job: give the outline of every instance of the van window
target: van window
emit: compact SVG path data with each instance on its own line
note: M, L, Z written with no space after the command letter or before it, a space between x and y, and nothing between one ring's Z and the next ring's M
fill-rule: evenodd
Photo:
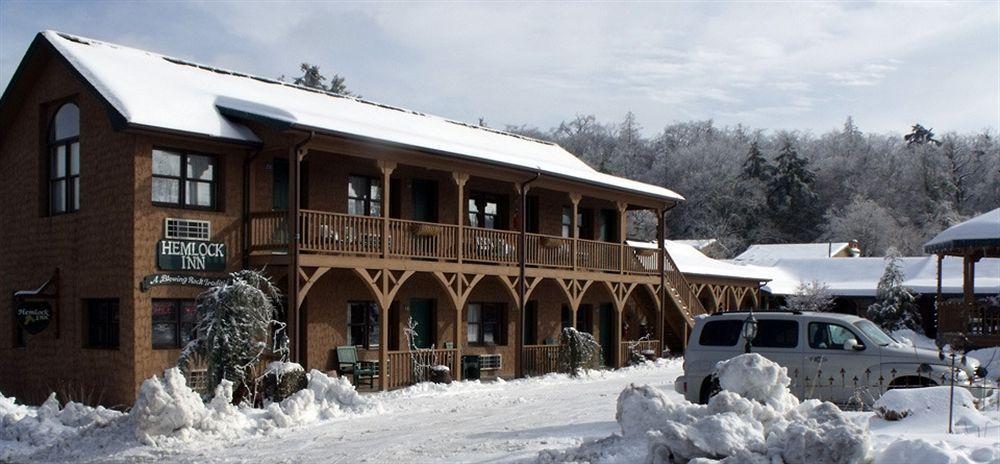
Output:
M702 329L699 339L700 346L735 346L739 340L744 320L728 319L726 320L708 321Z
M844 350L844 343L848 340L853 339L860 342L857 336L850 330L838 324L819 322L811 322L809 325L809 344L811 348L818 349Z
M798 344L798 322L790 320L766 320L758 320L757 334L752 343L752 346L763 348L795 348Z

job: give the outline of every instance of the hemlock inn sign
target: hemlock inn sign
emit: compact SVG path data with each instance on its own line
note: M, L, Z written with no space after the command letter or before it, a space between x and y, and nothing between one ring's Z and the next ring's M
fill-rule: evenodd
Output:
M224 271L226 267L226 247L224 243L215 242L165 239L158 241L157 250L157 264L160 269L165 270L204 271Z

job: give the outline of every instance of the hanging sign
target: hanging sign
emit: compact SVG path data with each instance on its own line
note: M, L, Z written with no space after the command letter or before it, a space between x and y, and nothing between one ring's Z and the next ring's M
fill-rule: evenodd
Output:
M179 285L190 286L211 287L224 285L227 279L215 277L206 277L193 275L173 274L152 274L144 277L140 285L140 290L144 292L155 286L164 285Z
M165 270L204 271L224 271L226 267L226 247L224 243L203 241L163 239L157 243L157 264L160 269Z
M17 301L16 316L19 324L26 332L32 335L36 335L48 327L53 315L52 307L50 303L46 301Z

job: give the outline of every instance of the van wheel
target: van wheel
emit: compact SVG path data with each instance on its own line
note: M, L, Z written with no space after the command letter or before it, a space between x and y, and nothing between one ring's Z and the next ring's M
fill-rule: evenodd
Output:
M699 404L707 404L711 398L720 392L721 388L717 377L713 375L705 379L702 384L699 397Z

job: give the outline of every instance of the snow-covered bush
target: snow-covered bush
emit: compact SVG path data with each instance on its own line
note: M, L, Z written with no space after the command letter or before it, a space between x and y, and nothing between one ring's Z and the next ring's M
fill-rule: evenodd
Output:
M834 298L829 289L829 286L824 283L815 280L810 282L802 282L796 288L795 293L786 297L786 302L782 309L791 311L814 312L821 312L830 310L833 304Z
M706 463L767 463L808 464L817 463L844 464L862 462L868 459L872 447L866 430L849 420L837 406L815 400L800 402L788 391L790 380L785 369L753 352L718 363L718 375L723 391L710 399L708 406L673 400L658 389L650 386L629 386L619 396L616 418L621 427L621 434L595 441L586 442L578 448L560 452L550 451L540 453L538 462L589 462Z
M602 351L600 346L591 334L579 331L572 327L567 327L562 330L558 352L558 360L559 372L566 373L573 377L577 376L581 369L594 368L599 366L601 359Z
M890 248L885 258L885 270L878 284L875 302L867 308L867 317L889 332L900 329L910 329L920 334L924 333L921 321L921 315L915 301L916 297L909 289L903 286L904 277L899 252L894 248Z
M198 309L200 320L195 328L195 338L183 349L177 366L186 373L191 359L197 355L203 356L207 364L206 389L211 391L224 380L232 381L237 389L243 389L244 395L254 390L257 380L252 373L266 355L286 362L288 354L288 341L284 323L278 320L275 302L280 301L280 291L264 275L251 269L231 273L226 284L209 289L198 298Z
M276 361L269 363L260 381L260 387L258 391L264 399L276 402L280 402L298 391L306 388L308 382L305 370L297 363Z

